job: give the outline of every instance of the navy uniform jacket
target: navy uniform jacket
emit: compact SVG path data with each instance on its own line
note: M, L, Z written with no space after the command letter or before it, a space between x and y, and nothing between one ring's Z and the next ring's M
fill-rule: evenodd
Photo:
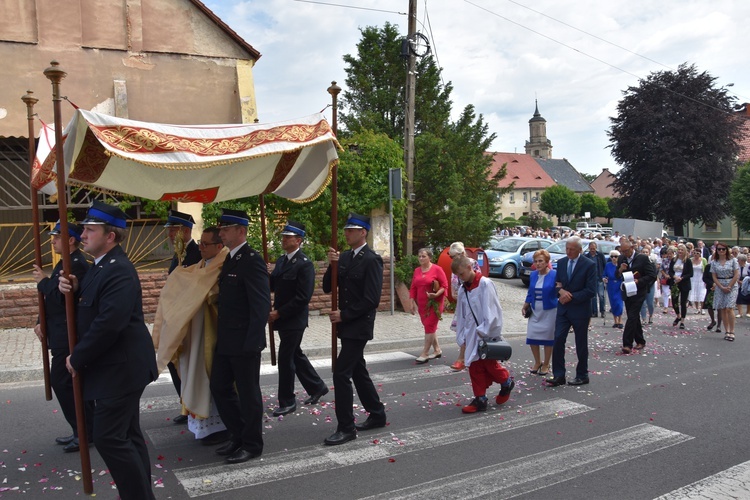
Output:
M379 255L365 245L354 258L352 250L348 250L340 254L338 265L338 308L341 312L341 322L337 325L338 337L365 340L372 340L376 312L379 305L382 292L383 272L383 261ZM323 290L328 294L331 290L331 270L330 265L324 276L323 283Z
M582 253L577 260L573 271L572 276L568 276L568 256L562 258L557 262L556 280L562 284L562 289L572 293L572 300L566 304L558 301L557 316L565 315L569 318L590 318L591 314L591 299L596 296L597 283L598 277L596 273L596 265L594 261L584 257Z
M186 247L186 253L182 263L182 267L188 267L192 265L196 264L200 262L202 258L200 252L199 246L192 238ZM172 272L178 265L179 263L176 255L174 255L171 262L169 267L168 274Z
M278 311L279 317L274 323L274 327L278 330L297 329L303 329L308 326L309 304L314 291L315 271L313 262L299 249L290 262L284 263L286 255L278 259L275 267L270 277L270 287L274 294L274 308Z
M261 352L266 346L265 326L270 312L270 291L267 267L262 257L247 244L243 244L232 259L228 254L219 277L218 316L216 353L223 355L230 356Z
M639 273L637 288L637 293L634 297L641 298L645 297L656 279L656 269L654 265L645 254L638 253L634 255L632 262L629 267L628 271ZM616 276L621 279L622 275L620 271L620 267L622 263L626 263L627 259L623 254L618 259ZM626 292L622 289L622 296L624 300L632 299L633 297L627 297ZM687 283L689 287L689 278Z
M58 289L59 275L62 270L63 264L61 259L54 268L50 278L44 278L37 283L37 289L43 294L45 301L44 307L45 312L47 341L49 349L68 349L69 347L67 331L65 297ZM71 273L77 277L80 284L91 266L79 248L71 252Z
M71 366L83 375L84 399L89 400L116 397L140 390L158 377L155 354L151 336L144 322L141 287L137 272L122 248L118 244L88 271L76 295L77 300L76 317L79 340L70 357Z

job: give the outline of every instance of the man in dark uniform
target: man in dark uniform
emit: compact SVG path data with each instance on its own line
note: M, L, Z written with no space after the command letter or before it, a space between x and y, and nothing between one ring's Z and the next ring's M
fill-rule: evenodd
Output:
M357 432L386 426L386 413L366 367L364 352L367 342L373 338L374 322L382 291L383 269L382 258L367 246L366 237L371 227L369 217L350 213L344 228L345 238L351 249L340 254L331 247L328 253L329 262L338 261L338 271L339 309L331 312L330 321L337 324L337 332L341 345L333 376L335 391L335 409L338 423L336 432L324 440L325 445L338 445L356 439ZM353 397L352 380L356 387L359 398L369 415L365 422L355 425L353 409ZM327 294L332 289L330 265L323 278L323 289Z
M37 284L37 288L44 297L44 306L46 325L47 345L51 352L50 382L63 414L73 431L73 435L55 438L56 443L64 445L63 452L75 452L79 451L77 422L74 401L72 378L65 365L65 360L70 353L68 339L65 299L58 289L59 278L63 264L61 259L53 269L51 276L47 276L40 267L34 265L33 276ZM71 260L71 273L81 282L90 266L79 247L81 239L82 227L68 222L68 237ZM52 237L52 245L55 252L60 254L64 251L59 221L49 233ZM93 413L93 404L87 401L85 411L88 435L92 433L91 420ZM38 323L33 329L41 342L42 336L42 326Z
M144 322L141 285L136 270L119 244L126 237L126 216L119 208L95 201L88 211L82 236L84 250L95 258L94 264L80 284L74 277L60 277L59 288L62 293L75 292L77 305L76 311L78 342L66 363L69 371L75 378L79 372L83 377L83 395L85 400L94 402L93 441L109 470L123 500L138 499L153 499L148 451L139 423L139 400L146 386L158 377L154 350L150 334Z
M583 255L593 261L596 266L597 288L597 293L591 300L591 308L592 310L591 317L598 317L600 310L602 319L605 314L605 293L603 281L604 275L604 270L606 265L606 261L603 253L598 250L598 246L595 241L591 241L588 246L588 252L584 253Z
M305 234L305 225L289 220L281 232L282 240L281 244L285 254L278 259L270 277L270 287L274 294L274 307L269 316L281 339L278 356L279 386L278 395L279 407L273 412L273 416L281 416L296 411L296 403L294 391L294 380L295 374L308 394L305 404L315 404L330 391L300 348L303 334L308 324L309 306L314 290L315 270L313 264L302 251L300 247Z
M191 232L194 225L194 219L191 215L174 210L170 210L167 221L164 227L167 228L168 237L175 252L169 267L168 274L171 274L177 266L188 267L201 262L201 255L199 246L192 238ZM170 361L167 365L178 396L181 397L181 381L177 367ZM188 419L186 414L180 414L172 419L175 424L186 424Z
M220 416L231 435L229 442L215 451L226 458L227 463L241 463L261 455L263 448L262 428L263 414L263 404L260 386L260 370L261 352L266 346L265 326L267 322L271 305L268 273L263 258L253 249L247 245L247 232L249 219L246 213L238 210L224 209L220 219L220 236L223 243L230 251L223 265L219 278L217 340L210 378L210 389Z

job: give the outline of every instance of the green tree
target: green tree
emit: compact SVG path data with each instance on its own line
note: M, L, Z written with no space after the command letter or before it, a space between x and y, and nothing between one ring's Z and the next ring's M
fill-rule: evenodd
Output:
M415 223L415 235L421 235L420 245L428 245L442 248L454 241L462 241L468 246L479 246L485 243L498 223L496 213L496 201L498 193L498 175L492 177L490 169L492 158L484 153L495 138L495 134L488 134L488 127L481 116L476 116L473 106L468 105L456 122L448 124L440 137L427 131L415 139L416 159L414 186L416 199L414 212L418 214ZM498 174L501 179L505 174L504 167Z
M583 193L580 197L580 215L589 212L591 218L606 217L609 211L609 207L605 199L599 197L592 193Z
M548 214L556 216L559 219L567 215L576 214L580 212L580 198L570 189L561 185L556 185L545 189L540 196L540 200L539 209Z
M406 61L401 55L401 40L404 36L399 34L397 26L387 23L381 28L371 26L361 29L362 36L357 45L356 57L350 54L344 55L343 59L346 64L346 88L342 94L341 107L346 110L341 119L348 132L355 132L367 129L384 133L398 142L403 142L405 107ZM452 83L442 85L440 71L432 57L417 58L415 97L415 130L417 134L428 130L437 133L447 124L451 110L450 94L452 90Z
M374 209L387 208L389 192L388 185L388 169L401 167L403 163L403 151L401 146L386 136L369 131L364 131L340 140L344 151L339 151L338 186L338 222L341 229L349 211L368 215ZM279 232L288 218L306 224L307 236L304 246L306 254L315 260L322 260L331 242L331 216L332 194L329 186L317 199L307 203L299 203L271 194L265 196L268 240L270 258L281 255ZM203 214L206 225L215 224L223 208L232 208L246 211L252 217L247 241L255 248L261 249L260 213L258 196L243 199L204 205ZM394 230L401 231L405 214L405 200L394 200ZM340 248L346 247L343 233L338 231L338 243Z
M732 113L733 97L728 94L726 89L715 85L716 78L705 72L699 73L694 65L681 64L677 70L656 72L641 80L638 87L628 87L617 107L617 116L611 119L612 124L609 133L613 157L622 167L612 185L620 197L627 200L627 214L634 218L659 220L674 228L676 235L683 235L685 223L716 220L727 214L730 185L735 173L740 133L737 116Z
M750 161L739 168L736 177L732 183L729 198L732 216L736 222L739 229L743 231L750 231ZM708 222L715 222L714 219Z
M598 176L595 174L581 173L580 175L589 183L593 182Z

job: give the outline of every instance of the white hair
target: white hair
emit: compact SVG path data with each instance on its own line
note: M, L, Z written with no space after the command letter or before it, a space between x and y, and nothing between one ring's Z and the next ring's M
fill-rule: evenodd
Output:
M465 252L465 248L463 243L459 241L458 241L451 244L449 250L449 256L455 256L463 254Z
M576 245L579 249L579 250L583 251L583 246L582 239L577 236L573 236L567 239L566 245L566 247L568 243L572 243Z

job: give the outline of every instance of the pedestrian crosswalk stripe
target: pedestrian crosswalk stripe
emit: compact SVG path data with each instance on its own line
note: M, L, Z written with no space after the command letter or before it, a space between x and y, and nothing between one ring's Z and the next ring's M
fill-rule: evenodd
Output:
M466 425L466 418L457 418L427 426L407 428L399 431L398 440L394 442L392 433L370 434L366 443L358 442L339 448L332 448L321 445L265 455L262 462L257 461L239 466L220 465L209 467L199 467L176 470L175 475L190 496L196 497L285 479L373 461L447 445L471 439L475 439L582 413L593 409L585 405L561 399L552 399L526 405L523 411L493 412L477 416L472 421L473 425Z
M495 499L506 499L526 494L649 454L691 440L691 436L648 424L642 424L632 427L509 461L461 473L366 498L370 500L382 499L466 498L468 491L471 497L487 497Z
M728 498L727 499L747 498L749 494L750 476L750 461L749 461L730 468L659 497L654 500L689 500L694 499L698 500Z

